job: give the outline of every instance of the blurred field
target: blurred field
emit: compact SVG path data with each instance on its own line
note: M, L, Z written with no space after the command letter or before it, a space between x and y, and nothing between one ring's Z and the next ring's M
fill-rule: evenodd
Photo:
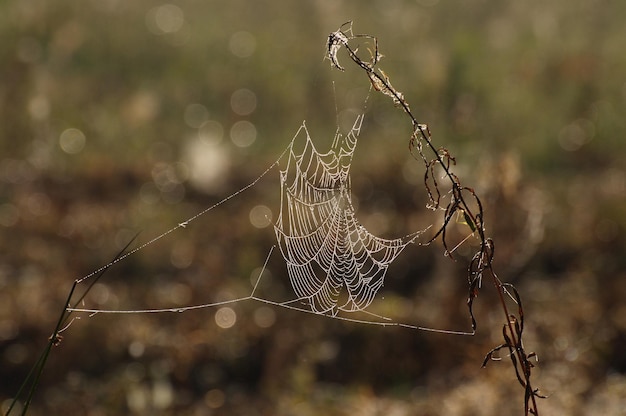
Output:
M377 35L384 58L381 65L421 121L429 125L437 145L446 146L457 159L456 173L483 198L489 235L496 241L496 267L502 279L516 284L526 304L526 348L540 355L533 382L551 397L540 402L541 415L620 415L626 408L626 110L626 3L587 1L520 2L419 0L415 1L176 1L16 0L0 2L0 406L3 412L48 339L72 282L106 264L139 231L138 245L165 231L251 182L275 161L304 120L321 148L330 144L338 121L342 129L361 108L370 82L345 59L346 73L333 72L324 57L326 37L343 23L353 19L355 31ZM523 394L508 360L480 368L485 353L500 343L502 318L493 290L486 286L477 301L478 335L461 337L347 323L247 302L234 305L236 324L223 329L216 308L173 314L80 316L65 333L61 345L54 349L29 414L142 415L523 415ZM271 172L254 188L111 268L85 300L85 306L112 309L166 308L214 302L248 295L275 237L271 227L257 228L250 212L263 204L276 216L280 192L277 170ZM369 97L362 135L351 172L361 223L380 236L403 235L440 219L426 208L421 168L408 154L409 124L384 96ZM457 264L443 257L441 245L408 248L390 269L375 309L404 322L467 330L464 250ZM259 290L264 298L288 300L292 293L283 260L275 253Z

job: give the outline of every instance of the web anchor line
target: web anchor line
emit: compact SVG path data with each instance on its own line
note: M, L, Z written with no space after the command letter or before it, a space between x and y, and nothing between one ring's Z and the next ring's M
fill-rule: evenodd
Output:
M180 229L185 229L195 220L222 205L253 187L271 171L279 165L280 161L289 149L285 148L276 161L272 163L269 167L250 183L242 188L189 218L179 223L175 226L136 247L103 266L84 276L76 280L77 283L81 283L95 276L119 262L136 253Z
M66 312L88 313L90 317L100 314L148 314L171 313L181 313L194 310L198 310L230 305L240 303L247 301L253 301L288 310L323 316L327 318L351 323L380 326L385 327L395 327L439 333L455 335L473 335L473 332L465 331L459 331L421 326L395 321L391 318L368 311L360 311L379 320L372 320L353 318L346 316L318 312L307 308L307 299L301 298L280 302L257 296L255 293L259 285L270 258L276 247L274 244L268 254L250 295L223 301L181 307L146 309L102 309L70 307L66 308ZM304 306L293 306L297 303L301 303Z

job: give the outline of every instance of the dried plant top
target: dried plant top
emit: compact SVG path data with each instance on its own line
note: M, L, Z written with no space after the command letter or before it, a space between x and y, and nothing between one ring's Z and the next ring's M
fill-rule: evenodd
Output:
M497 291L505 322L502 329L503 343L494 348L486 355L483 366L491 360L500 360L497 354L502 350L507 351L519 382L524 388L524 408L525 414L539 415L536 398L543 397L531 384L531 373L534 366L530 359L536 358L536 353L526 353L523 345L524 313L521 298L514 286L502 282L493 268L495 242L485 234L483 206L478 196L472 188L462 185L458 176L453 173L452 167L457 161L445 147L436 147L433 143L430 130L426 124L419 123L411 111L408 103L403 94L391 84L390 79L378 65L383 55L379 51L377 38L369 34L354 34L352 22L348 22L329 35L326 48L326 57L334 68L344 71L344 67L339 63L338 54L342 48L346 50L350 59L364 71L372 84L373 89L391 98L395 106L401 108L411 121L413 129L409 142L409 149L414 158L424 164L425 170L423 181L429 200L428 207L434 210L442 210L444 219L441 226L429 242L440 238L445 250L445 255L452 257L457 245L451 247L447 233L450 224L456 219L467 225L472 235L479 239L480 247L468 264L468 292L467 303L472 323L472 329L476 329L476 322L473 311L473 303L479 292L484 277L492 282ZM370 59L364 60L358 55L358 46L351 45L363 39L369 40L374 45L369 50ZM507 299L513 302L517 309L516 313L510 313ZM443 193L442 180L447 181L450 191ZM436 170L444 170L443 180L434 174Z

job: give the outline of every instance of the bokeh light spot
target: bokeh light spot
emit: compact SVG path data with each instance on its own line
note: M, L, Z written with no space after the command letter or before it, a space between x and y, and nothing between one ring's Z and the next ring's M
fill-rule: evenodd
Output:
M63 131L60 136L59 141L60 146L63 151L69 154L75 154L80 153L83 149L86 142L86 138L84 134L81 130L74 128L70 128Z
M204 397L204 401L209 408L216 409L222 407L225 401L225 395L222 390L218 389L212 389L207 392Z
M209 120L201 124L198 133L200 139L207 144L215 144L221 142L224 134L224 130L222 126L219 122L213 120Z
M183 269L189 267L192 263L194 259L195 253L195 249L192 243L183 241L183 242L176 243L172 249L170 256L170 260L173 266L179 269Z
M218 190L227 183L228 177L228 173L231 163L229 154L225 146L197 139L189 141L186 145L183 152L183 161L188 167L189 182L196 188L210 193Z
M215 321L217 325L221 328L228 329L235 325L237 318L236 312L232 308L228 307L223 307L218 309L215 315Z
M256 38L250 33L245 31L241 31L233 34L230 39L229 44L229 48L231 52L236 56L241 58L245 58L251 56L255 52L256 46Z
M234 144L239 147L243 148L251 146L255 142L257 133L256 128L250 121L242 120L237 122L231 127L230 134L231 139Z
M28 110L30 115L34 120L41 121L45 120L48 118L50 111L50 106L49 102L47 98L43 96L35 96L29 101L28 106Z
M593 123L588 120L583 119L579 119L563 127L560 131L558 137L559 144L563 150L572 152L577 150L590 141L594 134L594 128Z
M254 321L256 325L262 328L268 328L274 325L275 321L276 321L276 317L275 313L273 309L267 306L261 306L255 310L253 317Z
M145 346L142 342L138 341L134 341L128 346L128 351L131 356L136 359L140 357L144 354L145 350Z
M184 23L184 15L182 9L176 5L170 4L165 4L156 8L154 15L154 18L157 28L164 33L173 33L179 31L182 27Z
M248 89L243 88L235 91L231 96L231 107L234 112L239 115L243 116L251 114L256 108L257 103L257 99L255 93Z
M184 119L187 125L193 128L199 128L207 121L209 117L209 113L207 109L203 104L194 103L187 106L184 113Z
M272 212L270 208L264 205L257 205L250 210L249 217L251 223L254 227L259 228L265 228L271 224L272 216Z

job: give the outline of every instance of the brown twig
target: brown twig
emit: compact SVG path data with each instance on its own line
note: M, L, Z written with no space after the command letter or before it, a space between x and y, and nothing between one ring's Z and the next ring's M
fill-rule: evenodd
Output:
M525 389L524 402L525 414L539 415L536 398L543 398L538 389L531 387L532 358L536 358L535 352L527 353L523 347L524 313L520 296L515 287L500 280L493 268L495 245L492 239L486 236L485 231L483 207L480 199L473 189L462 185L459 178L450 170L457 162L447 149L434 147L430 130L426 124L419 124L403 94L393 87L388 76L377 66L382 56L379 52L377 37L365 34L353 34L352 22L347 22L328 36L326 57L330 62L332 67L344 71L338 60L337 53L344 47L352 61L365 71L374 89L391 98L395 106L401 108L411 120L413 132L409 140L409 148L411 155L425 165L424 184L429 200L428 207L434 210L440 209L444 211L443 223L427 243L431 243L440 237L447 256L453 257L454 248L450 251L446 232L455 215L461 215L473 234L477 235L481 246L471 259L468 268L468 292L467 303L473 330L477 329L473 309L473 303L479 292L484 277L488 277L496 289L506 322L501 332L505 342L488 352L483 362L483 368L490 360L500 360L496 355L500 350L507 350L520 384ZM442 201L444 197L434 170L438 167L442 168L451 186L449 203L443 208ZM349 44L356 39L366 39L373 42L373 50L370 49L370 60L363 60L358 54L358 47L353 47ZM517 304L517 314L510 313L506 300L507 296ZM428 149L435 156L431 159L425 155L424 148ZM478 208L472 210L470 202Z

